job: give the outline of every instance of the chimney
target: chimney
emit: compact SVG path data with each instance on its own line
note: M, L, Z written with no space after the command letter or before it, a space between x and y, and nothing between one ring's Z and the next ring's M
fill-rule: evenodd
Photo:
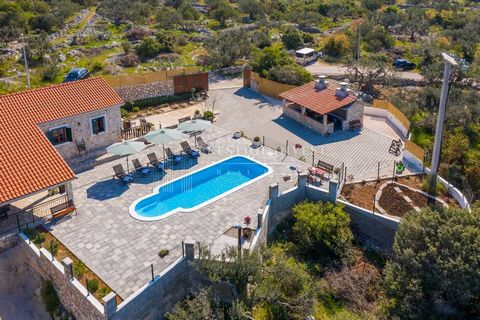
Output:
M315 89L320 90L322 90L328 87L328 81L326 81L326 78L328 78L324 75L320 75L315 81Z
M340 82L340 87L336 89L336 91L335 96L336 96L341 99L342 99L349 95L348 94L349 89L348 88L348 83L344 82Z

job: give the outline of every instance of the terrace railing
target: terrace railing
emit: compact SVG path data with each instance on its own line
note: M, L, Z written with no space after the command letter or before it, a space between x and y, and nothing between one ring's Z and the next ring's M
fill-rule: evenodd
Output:
M27 227L27 226L32 227L44 223L52 219L52 215L50 208L66 203L68 200L66 195L62 195L53 199L31 207L21 211L15 212L6 216L0 218L0 235L19 232Z
M145 123L138 126L132 127L128 129L124 129L121 131L122 139L127 140L133 139L141 137L145 135L150 131L151 127L148 123Z

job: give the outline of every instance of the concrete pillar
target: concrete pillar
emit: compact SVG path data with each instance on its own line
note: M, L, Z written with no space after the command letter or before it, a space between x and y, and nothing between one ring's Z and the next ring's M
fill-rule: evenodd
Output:
M67 198L67 200L72 200L70 201L74 202L74 198L72 185L71 181L70 181L65 184L65 191Z
M261 228L262 227L263 217L263 211L258 213L257 214L257 229Z
M269 186L269 198L272 199L278 197L279 191L279 187L278 183L274 183Z
M306 108L302 106L301 109L301 114L304 115L305 115L306 111Z
M326 114L324 115L323 116L323 131L325 135L327 132L328 124L327 119L328 121L328 115Z
M308 175L308 174L304 172L300 172L298 176L298 186L301 187L305 187L307 185Z
M195 245L195 241L193 240L185 240L184 243L185 253L185 257L188 259L194 259L194 255L195 251L194 249Z
M116 301L116 295L114 292L110 292L109 294L102 298L102 302L104 307L104 312L106 320L107 319L112 319L113 317L116 313L117 306Z
M64 269L64 274L68 281L74 280L72 279L74 278L73 271L73 261L68 257L67 257L63 259L62 262Z
M339 181L331 180L329 182L329 201L336 203L337 198L338 182Z

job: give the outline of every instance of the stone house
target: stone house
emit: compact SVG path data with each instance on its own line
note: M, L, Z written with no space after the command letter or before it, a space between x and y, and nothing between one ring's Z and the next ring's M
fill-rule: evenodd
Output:
M330 88L325 76L320 76L317 80L284 92L279 95L283 100L283 114L288 117L317 132L323 135L328 135L332 134L336 131L348 130L353 127L357 128L363 126L363 115L364 107L363 103L354 96L346 83L342 82L338 88Z
M54 188L58 188L66 193L68 200L73 200L71 181L76 177L67 162L74 159L84 153L92 156L105 151L106 146L121 140L121 126L120 107L125 103L103 78L90 78L85 80L66 83L0 96L0 209L9 204Z

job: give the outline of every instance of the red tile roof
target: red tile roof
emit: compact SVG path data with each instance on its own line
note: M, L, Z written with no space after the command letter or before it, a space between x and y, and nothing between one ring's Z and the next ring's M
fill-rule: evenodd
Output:
M306 84L289 90L278 95L282 98L307 108L323 115L350 104L358 100L350 94L344 98L341 99L335 95L336 89L328 87L322 90L315 89L315 82L311 82Z
M75 178L71 169L39 128L37 124L117 105L123 104L122 100L103 78L92 78L84 80L67 83L0 96L0 204L61 183Z

